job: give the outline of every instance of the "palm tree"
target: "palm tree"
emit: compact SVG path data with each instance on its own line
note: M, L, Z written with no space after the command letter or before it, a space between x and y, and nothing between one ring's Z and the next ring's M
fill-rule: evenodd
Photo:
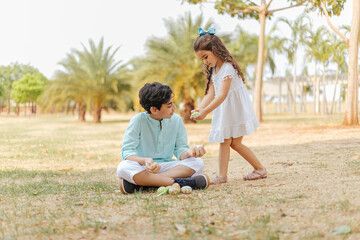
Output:
M122 101L129 96L128 91L130 90L129 75L125 65L120 65L120 61L115 61L114 57L118 48L111 52L111 47L104 48L104 41L102 37L98 45L89 39L90 50L83 45L83 51L73 49L61 63L65 70L58 71L56 75L56 79L45 94L51 98L48 105L53 107L56 102L61 106L69 101L73 101L77 103L79 107L79 120L85 120L85 111L91 109L93 117L93 121L97 123L101 122L101 111L111 101Z
M190 118L191 110L195 108L195 102L202 94L204 90L205 80L201 69L202 63L196 56L193 51L193 43L198 35L197 32L199 27L202 26L206 29L212 24L211 20L204 24L202 14L193 20L190 13L186 13L183 17L179 17L177 20L169 19L165 19L165 25L167 29L167 36L162 38L157 37L153 37L146 42L147 52L145 57L137 60L135 75L138 83L142 84L143 82L156 81L165 83L171 86L174 92L176 100L181 102L183 107L179 110L184 122L193 122Z
M246 70L249 65L251 65L255 66L256 64L257 59L258 37L256 34L251 34L242 29L240 26L237 26L235 30L236 34L234 40L228 43L227 44L229 50L232 55L237 61L243 71L248 75Z
M330 61L331 49L330 51L331 46L330 42L328 39L324 39L321 43L320 41L319 50L321 55L320 60L323 66L322 88L323 89L322 96L322 104L321 113L324 114L328 114L327 102L326 93L326 81L325 76L326 72L326 68ZM325 35L329 36L329 32L327 30L326 32L327 34Z
M333 34L331 34L330 39L331 45L329 49L331 51L332 57L332 62L336 63L337 68L336 69L336 75L334 89L330 113L332 114L334 109L335 101L335 96L338 83L338 76L339 72L346 72L347 68L346 57L347 50L347 46L345 42L337 37L337 35Z
M284 18L280 18L279 21L284 23L290 28L291 32L291 37L285 38L287 45L285 48L288 57L289 63L293 65L293 90L291 96L291 101L290 105L292 105L292 112L295 116L297 112L296 107L296 99L297 69L297 51L299 46L305 42L305 37L308 31L308 25L310 20L304 13L299 16L293 21L290 21ZM307 19L308 23L305 22ZM289 88L289 82L288 85Z
M319 82L317 78L317 65L320 61L322 56L322 54L319 48L320 45L323 40L323 36L326 31L325 27L319 27L315 32L309 31L309 35L305 40L306 47L305 49L305 53L309 60L314 60L314 78L313 82L314 88L314 111L313 109L314 114L320 112L320 106L319 102L320 90Z

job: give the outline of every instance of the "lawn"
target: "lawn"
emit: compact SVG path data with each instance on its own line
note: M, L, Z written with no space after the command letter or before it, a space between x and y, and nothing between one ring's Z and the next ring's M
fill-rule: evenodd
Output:
M323 239L360 239L360 128L339 127L343 116L324 117L302 116L295 118L288 116L265 116L265 121L255 133L244 138L244 144L251 148L268 170L268 179L254 181L243 181L242 177L252 170L249 164L236 153L232 151L229 169L229 183L217 186L211 186L206 190L198 190L189 195L182 194L157 197L154 191L142 192L130 195L121 195L115 171L120 159L121 140L131 115L103 115L103 124L77 123L76 118L67 116L7 117L3 113L0 117L0 239ZM208 151L204 157L206 173L211 177L216 176L218 144L206 144L210 127L209 120L196 124L186 124L190 145L204 143Z

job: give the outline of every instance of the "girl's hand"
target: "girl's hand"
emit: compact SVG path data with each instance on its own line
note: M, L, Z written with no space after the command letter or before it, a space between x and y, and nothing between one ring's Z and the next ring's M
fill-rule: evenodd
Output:
M160 166L158 163L154 162L152 158L146 158L145 160L145 164L146 170L147 172L157 174L155 173L159 172L161 167Z
M207 115L207 114L204 110L200 109L195 109L197 110L192 110L191 112L192 114L190 118L190 119L195 120L203 120Z
M198 116L199 112L199 109L193 109L195 110L191 110L191 114L190 119L193 120L194 120L194 118Z

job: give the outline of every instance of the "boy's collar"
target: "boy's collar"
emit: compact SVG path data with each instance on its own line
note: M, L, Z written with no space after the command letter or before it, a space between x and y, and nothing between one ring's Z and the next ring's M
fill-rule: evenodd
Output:
M146 113L146 116L151 122L156 123L160 122L164 119L159 120L155 119L151 116L150 115L149 113Z

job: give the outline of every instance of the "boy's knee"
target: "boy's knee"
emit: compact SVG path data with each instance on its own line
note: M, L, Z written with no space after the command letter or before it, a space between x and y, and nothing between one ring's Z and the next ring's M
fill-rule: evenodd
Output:
M117 170L117 175L119 178L123 178L129 175L129 171L131 170L132 165L133 164L127 161L129 160L124 160L118 165Z
M198 171L203 171L205 166L204 163L203 159L201 158L195 158L195 160L199 169Z
M118 167L117 170L117 175L120 179L121 178L125 175L125 170L124 172L125 168L123 167Z

